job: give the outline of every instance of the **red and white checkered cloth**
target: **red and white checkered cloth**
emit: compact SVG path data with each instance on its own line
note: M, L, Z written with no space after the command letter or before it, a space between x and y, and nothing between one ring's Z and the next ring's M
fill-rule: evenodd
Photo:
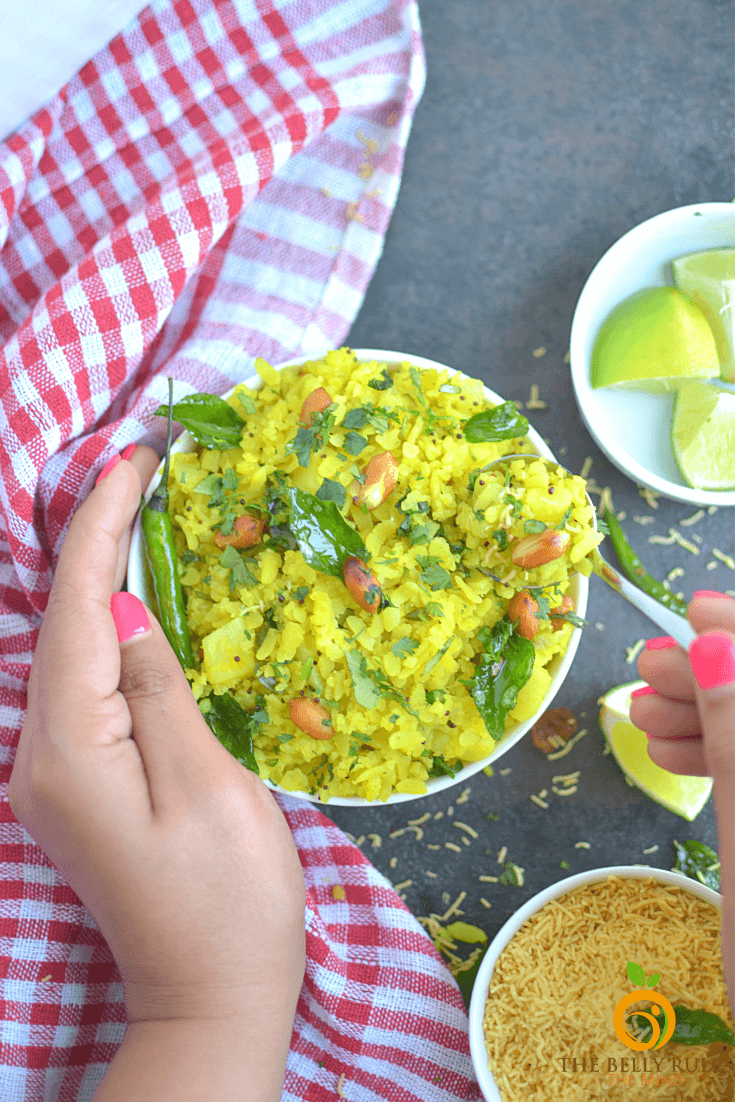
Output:
M399 185L403 154L425 74L418 18L414 0L156 0L80 70L52 102L0 145L0 1031L0 1102L84 1102L91 1099L125 1032L125 1011L119 973L93 919L9 810L6 790L25 707L25 690L37 634L66 527L106 458L133 440L162 447L161 427L151 413L165 399L168 373L195 391L224 392L260 354L273 363L339 346L349 330L376 264ZM480 1099L469 1057L466 1016L458 989L427 937L384 878L328 819L303 800L279 799L295 837L307 880L307 966L286 1073L283 1102L333 1102L339 1096L355 1101L419 1102ZM346 900L333 900L334 884L344 886Z

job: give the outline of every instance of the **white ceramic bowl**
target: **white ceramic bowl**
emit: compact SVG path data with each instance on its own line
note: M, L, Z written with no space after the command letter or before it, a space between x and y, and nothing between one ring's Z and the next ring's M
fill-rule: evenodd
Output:
M720 908L722 899L720 894L681 874L645 866L634 865L604 867L580 873L566 878L548 887L531 898L506 922L490 944L482 961L474 984L469 1014L470 1049L475 1073L486 1102L504 1102L489 1068L483 1026L485 1006L494 968L501 953L527 920L549 902L581 886L605 880L611 875L623 878L645 879L652 878L666 885L673 885L690 891L696 896Z
M535 715L506 734L488 757L467 765L454 777L430 778L427 782L428 795L432 795L453 785L465 783L469 778L505 753L521 739L544 711L550 707L567 674L579 644L581 629L575 629L566 652L553 658L547 669L551 676L551 683L548 691ZM127 577L128 589L147 604L155 606L145 563L139 516L135 524L130 547ZM431 360L398 352L356 348L355 353L360 360L393 363L407 360L421 369L454 370ZM571 581L569 590L578 616L585 617L589 580L577 573ZM363 807L372 805L383 806L382 801L366 801L358 797L330 797L331 805ZM195 439L184 430L172 446L172 452L191 452L197 447ZM528 438L538 453L550 459L555 458L541 437L529 426ZM253 389L263 384L253 368L240 382ZM162 460L145 494L146 501L159 483L163 468ZM422 798L414 794L393 793L386 802L395 803ZM277 370L299 364L319 357L313 355L300 357L278 366ZM505 400L484 386L484 397L496 404ZM319 803L318 797L304 792L289 792L294 796ZM271 784L275 791L287 791ZM233 388L223 396L228 398Z
M617 241L598 262L584 286L573 317L570 345L571 371L576 399L586 426L602 451L623 473L640 484L673 499L695 505L735 505L735 491L703 491L686 486L678 470L669 441L674 395L661 397L630 389L591 388L589 364L597 335L606 318L618 304L645 287L673 285L670 260L693 252L735 246L735 205L722 201L685 206L664 212L636 226Z

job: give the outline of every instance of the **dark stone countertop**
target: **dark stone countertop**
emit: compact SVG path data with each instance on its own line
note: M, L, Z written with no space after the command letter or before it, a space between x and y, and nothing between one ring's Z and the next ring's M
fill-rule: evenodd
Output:
M608 462L592 441L577 412L566 357L573 311L584 282L600 256L628 229L662 211L692 202L729 201L735 196L733 125L733 3L729 0L592 0L585 4L563 0L422 0L420 8L429 77L407 150L403 184L378 268L348 342L352 347L389 348L434 359L477 376L506 398L528 401L531 383L537 382L548 409L530 414L531 422L574 473L591 457L591 478L612 490L616 510L627 512L626 528L649 570L661 578L677 565L686 571L676 583L688 598L696 588L734 589L735 577L722 562L709 571L713 546L733 555L735 511L724 507L683 531L701 538L700 554L647 542L694 513L696 509L661 497L652 510L632 483ZM402 804L366 809L325 807L334 822L363 841L361 849L394 884L412 881L402 894L414 914L441 913L464 890L463 917L493 934L528 897L566 875L606 864L641 862L668 869L673 862L672 840L694 837L716 846L715 816L711 800L693 824L688 823L629 786L612 756L605 756L596 700L612 686L638 678L625 650L639 639L662 633L596 578L590 580L589 624L556 705L569 705L589 733L560 762L548 762L527 737L497 762L493 778L480 773L470 781L467 802L456 804L462 788ZM534 805L529 795L552 787L552 776L581 770L578 792L567 799L550 794L548 811ZM497 853L503 846L526 874L523 888L482 882L477 877L498 874ZM389 834L428 812L432 815L420 840L412 830L390 840ZM472 826L479 836L465 846L452 818ZM645 527L631 519L638 515L655 517ZM445 848L447 840L461 846L461 853ZM366 837L380 835L379 847Z

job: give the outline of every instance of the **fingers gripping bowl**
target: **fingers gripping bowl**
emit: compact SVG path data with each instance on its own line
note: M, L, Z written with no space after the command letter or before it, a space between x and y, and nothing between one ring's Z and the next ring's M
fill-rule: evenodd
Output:
M381 351L344 349L312 362L298 360L274 369L265 363L224 397L244 418L241 447L204 448L186 431L173 446L168 488L196 667L187 674L203 712L220 693L230 693L249 716L259 774L272 786L306 798L345 804L411 799L463 781L518 741L554 697L572 661L586 604L589 553L599 541L581 478L525 465L483 472L498 457L526 451L554 458L514 407L476 381L431 361ZM145 602L153 603L138 521L131 544L127 586ZM256 533L238 544L238 533L247 528Z

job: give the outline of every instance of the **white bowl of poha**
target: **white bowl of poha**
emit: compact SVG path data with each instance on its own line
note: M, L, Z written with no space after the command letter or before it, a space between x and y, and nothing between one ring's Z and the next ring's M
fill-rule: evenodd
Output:
M523 452L554 458L536 431L494 442L468 443L457 422L504 404L511 422L516 408L475 380L428 359L380 350L339 350L319 360L296 359L275 369L260 359L242 383L223 396L235 410L248 410L240 448L204 449L185 430L171 448L170 501L193 645L202 665L187 675L204 712L209 694L227 692L260 719L253 747L261 778L273 788L310 800L352 806L414 799L465 781L514 746L552 702L571 665L581 633L574 618L585 616L590 550L600 540L581 478L519 461L513 475L483 470L501 455ZM341 576L314 569L299 548L269 543L279 530L271 526L257 548L257 573L236 586L212 543L223 508L207 500L215 479L225 497L231 491L237 512L264 498L273 507L285 478L311 501L327 487L367 553L367 565L379 580L382 600L378 610L359 607ZM472 662L523 586L533 587L543 606L533 644L532 671L493 739L470 692L470 682L478 666ZM545 528L568 529L568 548L554 561L523 571L510 561L510 547ZM377 507L354 506L355 475L367 469L364 460L390 453L395 459L395 487ZM318 391L332 399L335 421L314 453L299 454L297 437L304 400ZM127 588L155 608L138 519L133 530ZM328 707L329 738L313 736L295 724L293 708L306 696ZM148 499L161 478L162 463L147 490ZM562 609L562 618L552 621L547 612Z
M613 1020L616 1007L619 1030L638 1005L668 999L671 1005L717 1014L733 1030L734 1024L727 997L720 950L721 894L679 873L636 865L598 868L563 879L533 896L504 924L487 949L474 984L469 1015L470 1047L475 1072L486 1102L558 1102L592 1102L618 1096L617 1072L633 1071L635 1084L642 1092L641 1071L646 1073L646 1097L687 1102L720 1102L732 1088L734 1066L728 1057L719 1070L686 1063L686 1058L714 1057L707 1047L691 1047L672 1039L652 1051L635 1051L622 1040ZM648 990L640 990L640 1001L630 995L647 978ZM686 1068L684 1075L675 1076L676 1066Z

